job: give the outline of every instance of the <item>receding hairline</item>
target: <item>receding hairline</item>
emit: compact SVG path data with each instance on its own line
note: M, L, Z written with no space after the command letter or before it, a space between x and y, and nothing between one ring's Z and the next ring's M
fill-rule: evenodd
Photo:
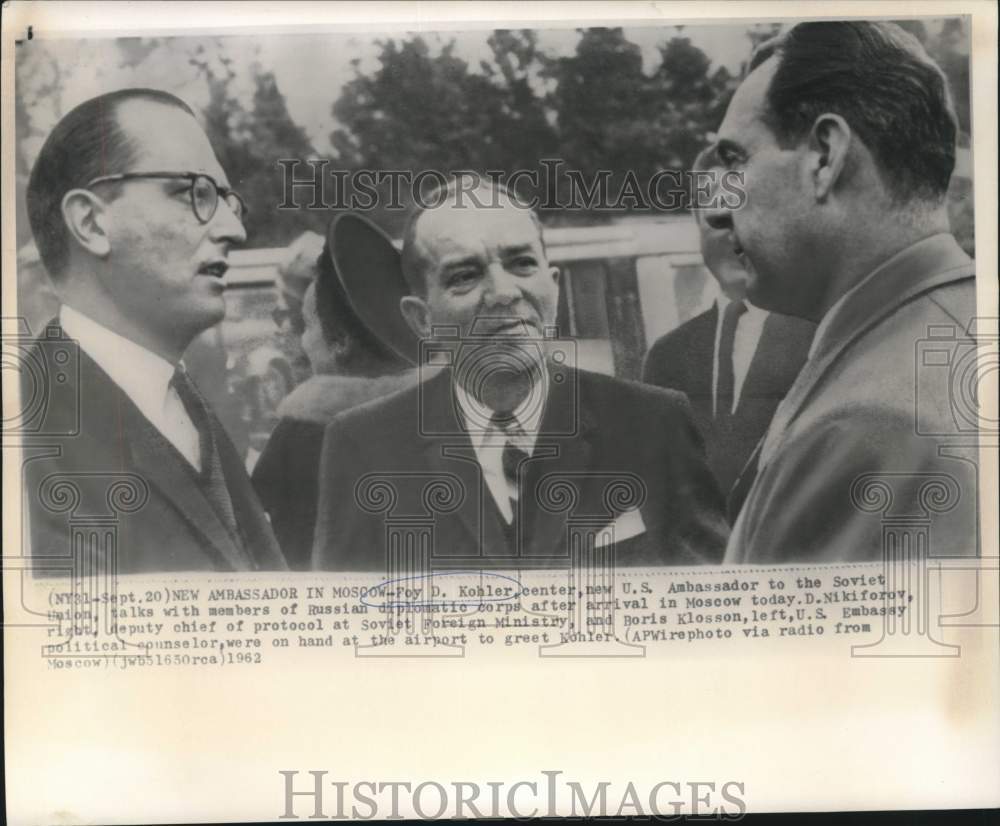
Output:
M146 140L156 141L162 134L145 120L145 112L149 111L146 107L151 107L168 112L175 112L178 116L189 120L199 135L203 136L215 159L218 160L215 150L204 129L193 111L164 100L141 97L123 99L116 104L113 114L117 127L135 153L139 155L145 147Z
M170 93L155 89L143 88L129 88L108 93L86 101L80 105L92 104L101 99L105 99L108 105L100 109L104 118L111 121L114 126L133 148L137 148L135 122L129 124L129 120L138 121L141 125L142 121L136 114L129 115L134 111L146 106L156 107L169 111L175 111L189 118L201 129L196 113L186 102Z
M519 212L527 213L536 230L539 242L544 253L546 249L542 224L537 212L504 187L487 180L481 180L472 189L462 188L454 183L443 189L447 193L441 203L423 207L416 211L407 224L404 234L401 262L405 278L412 294L425 295L427 290L426 273L428 258L421 246L423 242L418 231L423 218L429 213L447 209L474 210L478 211L513 208ZM488 204L482 203L483 199L475 200L475 192L488 191L492 197ZM501 203L494 205L493 199L499 199Z

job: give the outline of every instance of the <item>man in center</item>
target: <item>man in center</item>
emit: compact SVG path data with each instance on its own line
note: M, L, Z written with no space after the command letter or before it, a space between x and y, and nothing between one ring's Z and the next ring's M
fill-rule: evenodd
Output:
M325 570L393 570L388 554L428 553L433 567L558 568L570 561L570 545L583 542L612 553L615 566L717 563L727 536L723 500L709 470L686 396L574 368L572 343L555 337L560 271L548 263L539 217L500 186L460 179L428 199L433 206L415 213L405 232L399 281L409 292L398 302L403 319L421 341L432 365L448 365L416 387L342 414L327 427L321 462L314 568Z

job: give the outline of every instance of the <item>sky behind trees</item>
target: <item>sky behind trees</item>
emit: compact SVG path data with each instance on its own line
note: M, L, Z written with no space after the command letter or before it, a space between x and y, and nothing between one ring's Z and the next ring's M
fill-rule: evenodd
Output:
M686 169L717 124L754 45L777 30L774 23L752 25L682 26L419 33L333 34L61 40L36 39L18 46L16 85L19 190L47 132L72 106L98 93L129 86L154 86L176 93L198 110L231 180L252 206L249 229L251 246L287 244L304 229L322 230L331 217L328 211L273 210L281 200L282 177L276 159L320 157L343 169L514 169L536 167L540 157L560 158L589 177L599 169L611 169L616 185L629 170L644 181L661 169ZM907 23L949 73L966 129L968 122L968 43L962 21ZM392 232L402 216L374 214ZM26 222L18 219L18 245L29 239ZM548 220L576 220L587 216L563 215Z

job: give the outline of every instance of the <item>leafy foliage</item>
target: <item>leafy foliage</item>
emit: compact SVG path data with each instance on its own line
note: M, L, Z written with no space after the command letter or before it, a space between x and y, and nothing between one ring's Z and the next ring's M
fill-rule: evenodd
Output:
M61 97L83 66L97 66L96 86L159 85L194 101L227 174L251 206L247 229L253 246L286 245L308 228L322 233L331 216L329 209L274 209L283 199L283 175L277 159L329 157L329 170L504 171L539 168L541 159L559 159L589 182L605 170L612 199L631 177L643 185L661 170L686 170L719 122L739 79L723 67L716 68L680 27L658 44L655 66L644 66L644 53L621 28L580 28L574 50L558 56L540 48L536 31L497 29L488 35L484 57L475 66L460 56L456 39L434 48L420 34L378 41L375 66L353 63L353 74L328 104L335 126L329 137L331 148L314 146L305 130L293 119L276 75L262 66L259 49L246 62L246 45L231 48L226 38L120 38L115 49L66 57L37 44L17 55L17 175L20 190L42 138L65 110ZM949 75L963 133L960 142L967 147L970 121L968 43L963 22L957 18L931 30L919 21L903 21ZM748 25L746 51L774 34L778 24ZM371 215L393 233L400 232L404 213L377 208ZM602 219L585 211L562 211L545 216L555 224ZM27 240L18 220L19 244Z

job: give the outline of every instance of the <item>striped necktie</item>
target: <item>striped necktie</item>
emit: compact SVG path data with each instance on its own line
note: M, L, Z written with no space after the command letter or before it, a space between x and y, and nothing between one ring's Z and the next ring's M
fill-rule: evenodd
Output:
M501 457L502 466L505 479L512 494L511 499L512 510L516 516L520 490L519 467L530 457L529 453L517 444L517 440L525 435L513 413L498 411L491 416L491 424L503 433L505 440Z
M205 401L185 371L178 367L169 383L176 391L199 435L201 470L199 480L208 500L238 545L243 546L241 535L236 520L233 506L218 450L216 434L212 416Z

